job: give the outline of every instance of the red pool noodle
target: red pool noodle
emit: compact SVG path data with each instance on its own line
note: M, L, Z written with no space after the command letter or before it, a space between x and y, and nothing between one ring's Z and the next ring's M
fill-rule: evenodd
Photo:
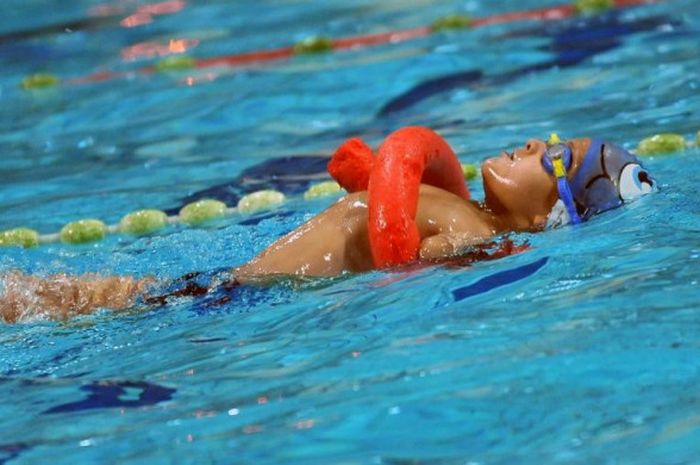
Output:
M348 192L368 189L369 217L368 231L373 260L376 267L395 266L416 260L420 246L420 236L415 220L420 184L425 183L444 189L468 200L470 195L465 183L461 166L455 154L444 139L432 130L424 127L405 127L389 135L378 149L376 158L372 158L370 148L360 139L356 138L348 140L340 146L329 163L328 171Z

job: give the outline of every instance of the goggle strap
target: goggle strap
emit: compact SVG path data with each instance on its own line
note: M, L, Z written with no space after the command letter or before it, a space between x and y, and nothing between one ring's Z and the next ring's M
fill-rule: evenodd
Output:
M567 211L571 224L580 224L582 220L577 211L574 201L573 195L567 179L567 171L572 162L572 156L570 148L564 144L557 134L553 133L550 138L547 144L548 146L542 161L544 166L547 171L555 176L559 196ZM561 155L556 157L551 154L550 150L557 145L564 145Z
M580 224L582 220L578 213L574 202L572 193L568 182L565 176L563 177L557 177L557 185L559 196L562 201L563 202L569 216L571 223L576 224Z

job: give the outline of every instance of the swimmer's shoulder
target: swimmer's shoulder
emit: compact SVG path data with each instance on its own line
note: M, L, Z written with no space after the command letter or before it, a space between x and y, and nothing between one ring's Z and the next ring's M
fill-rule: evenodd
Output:
M450 192L434 186L423 184L420 187L416 222L423 238L435 234L456 232L473 234L484 237L494 234L490 226L485 220L484 214L474 202L468 201ZM367 222L367 191L361 191L349 194L338 201L331 209L336 209L334 214Z
M423 184L421 185L416 222L420 229L428 229L430 234L459 233L465 233L481 237L487 237L493 235L492 229L483 212L475 202L468 201L452 193L437 187Z
M426 184L420 184L419 199L424 203L437 202L441 204L446 204L458 208L465 208L471 211L475 208L472 202L467 201L452 193L441 188ZM366 209L368 202L368 191L364 190L348 194L338 200L331 208L336 208L345 210L358 209Z

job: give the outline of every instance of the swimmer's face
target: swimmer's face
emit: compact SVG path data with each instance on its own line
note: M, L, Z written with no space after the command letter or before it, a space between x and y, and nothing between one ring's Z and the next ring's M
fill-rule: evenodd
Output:
M547 147L544 141L537 139L531 139L527 143L511 152L503 152L500 156L487 159L482 166L482 171L486 206L499 216L506 216L520 228L525 229L540 228L544 226L546 219L558 197L555 178L544 169L541 161ZM572 166L568 173L570 178L580 164L590 143L590 139L575 139L568 142L573 154Z

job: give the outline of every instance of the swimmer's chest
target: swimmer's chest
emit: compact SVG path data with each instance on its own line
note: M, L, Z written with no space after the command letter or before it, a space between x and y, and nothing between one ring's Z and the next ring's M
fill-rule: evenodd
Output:
M466 201L455 195L440 189L429 186L422 186L419 199L416 217L416 223L423 237L443 233L464 233L482 237L492 236L491 228L485 223L479 210L473 203Z

